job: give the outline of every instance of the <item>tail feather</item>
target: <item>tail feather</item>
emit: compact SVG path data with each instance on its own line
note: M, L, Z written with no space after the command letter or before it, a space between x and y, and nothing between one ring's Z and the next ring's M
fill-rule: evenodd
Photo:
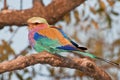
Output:
M96 59L106 62L112 65L116 66L120 68L120 64L114 62L109 60L98 57L88 52L84 52L76 51L75 52L84 56L85 56Z
M98 57L96 57L96 59L106 62L112 65L116 66L120 68L120 64L114 62L109 60Z
M75 51L74 52L79 54L85 56L92 58L96 58L96 56L88 52Z

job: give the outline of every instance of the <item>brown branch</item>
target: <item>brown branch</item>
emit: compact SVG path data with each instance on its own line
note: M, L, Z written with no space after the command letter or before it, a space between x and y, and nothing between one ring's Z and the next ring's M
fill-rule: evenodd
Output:
M34 0L33 7L31 9L19 10L4 10L0 12L0 28L4 27L5 26L15 25L20 26L26 25L25 24L28 18L35 16L38 16L46 18L48 21L48 23L53 24L60 20L64 15L65 14L78 6L84 2L86 0L53 0L48 6L44 6L42 2L43 1L35 0Z
M96 79L97 80L111 80L111 79L107 73L99 67L92 61L88 60L90 59L84 58L67 58L55 55L50 54L46 52L41 52L43 53L29 55L25 56L20 56L17 58L13 60L0 63L0 73L3 73L9 71L17 70L25 68L25 67L39 63L44 64L50 64L50 65L58 67L58 66L61 67L65 67L75 69L77 69L81 71L87 75Z

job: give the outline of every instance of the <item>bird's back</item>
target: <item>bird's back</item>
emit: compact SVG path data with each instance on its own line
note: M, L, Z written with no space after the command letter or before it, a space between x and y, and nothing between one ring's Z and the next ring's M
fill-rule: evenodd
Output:
M65 38L60 31L55 28L50 27L48 28L42 29L38 31L38 33L44 36L45 36L50 39L54 40L58 40L61 45L72 45L70 41Z

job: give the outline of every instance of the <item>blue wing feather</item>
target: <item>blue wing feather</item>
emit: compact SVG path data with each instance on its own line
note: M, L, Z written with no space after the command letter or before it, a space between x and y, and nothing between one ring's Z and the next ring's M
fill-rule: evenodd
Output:
M36 32L34 35L34 39L37 40L42 39L40 38L44 38L46 37Z
M58 49L69 50L73 50L74 51L78 49L70 45L64 45L66 46L55 47Z
M64 33L62 29L58 28L55 29L58 29L60 31L65 38L69 39L69 37Z

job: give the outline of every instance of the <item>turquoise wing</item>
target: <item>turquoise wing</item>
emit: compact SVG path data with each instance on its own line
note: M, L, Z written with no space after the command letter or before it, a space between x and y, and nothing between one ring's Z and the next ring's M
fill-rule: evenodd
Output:
M55 46L60 46L59 42L56 40L52 40L44 36L39 34L39 33L36 32L34 35L35 45L34 44L34 49L38 52L46 51L50 52L51 49L57 47Z

